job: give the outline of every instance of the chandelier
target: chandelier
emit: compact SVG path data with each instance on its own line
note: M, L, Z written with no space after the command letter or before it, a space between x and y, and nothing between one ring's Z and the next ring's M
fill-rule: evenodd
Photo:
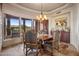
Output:
M43 22L45 20L47 20L47 16L44 14L43 13L43 6L41 2L41 12L39 16L37 16L37 20L40 20L38 21Z

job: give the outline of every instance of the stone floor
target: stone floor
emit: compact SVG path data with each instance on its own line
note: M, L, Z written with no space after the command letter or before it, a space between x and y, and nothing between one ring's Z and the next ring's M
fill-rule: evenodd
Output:
M7 48L3 49L1 53L0 51L0 56L25 56L23 52L23 44L18 44L18 45Z
M1 53L0 51L0 56L25 56L25 55L23 51L23 44L19 44L17 45L3 49ZM29 56L34 56L34 53L30 53ZM55 55L58 55L58 53L55 53ZM42 56L48 56L46 54Z
M17 45L3 49L1 53L0 51L0 56L25 56L24 52L23 51L23 44L19 44ZM54 51L54 55L57 56L64 56L64 54L62 54L56 51ZM34 53L31 53L27 56L34 56ZM69 55L72 55L73 51L72 54L70 51L70 54L67 52ZM45 55L43 56L48 56L46 55ZM70 50L70 49L69 48L69 50ZM64 52L64 51L63 50L63 52Z

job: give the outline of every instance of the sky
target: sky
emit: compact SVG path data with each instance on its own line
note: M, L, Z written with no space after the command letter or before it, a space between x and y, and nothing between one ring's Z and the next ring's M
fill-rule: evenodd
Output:
M11 19L10 23L11 21L11 25L19 25L19 20L17 19ZM31 26L32 21L30 20L26 20L25 23L25 25L30 26ZM23 24L23 20L21 20L21 24Z

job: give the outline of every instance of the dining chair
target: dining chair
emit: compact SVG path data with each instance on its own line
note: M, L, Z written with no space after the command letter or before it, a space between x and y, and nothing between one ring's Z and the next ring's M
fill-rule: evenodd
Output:
M35 53L35 55L38 55L38 45L37 34L31 30L30 30L25 33L24 44L24 49L23 50L26 56L31 52L37 51Z
M53 49L59 50L60 39L61 33L61 32L57 30L55 31L54 32L53 39L54 37L53 42Z

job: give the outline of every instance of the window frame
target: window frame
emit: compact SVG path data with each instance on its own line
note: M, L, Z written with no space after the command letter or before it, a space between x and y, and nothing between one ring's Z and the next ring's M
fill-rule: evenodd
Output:
M31 21L31 27L30 25L31 29L36 30L36 23L35 19L31 19L20 17L15 16L7 14L3 14L5 15L4 20L4 40L9 38L15 38L16 37L11 37L11 33L10 32L10 37L9 36L8 34L7 36L7 20L11 20L7 18L13 18L18 20L19 22L19 34L20 34L19 38L23 37L22 36L22 28L21 25L22 27L21 20L29 20ZM26 30L24 29L23 29L24 32ZM35 25L34 23L35 20ZM26 21L24 21L24 22L25 22ZM10 23L10 25L11 25L11 24ZM11 27L10 26L10 28L11 28Z
M13 38L12 35L11 31L11 27L10 27L9 26L10 31L10 35L7 34L7 29L8 31L7 25L8 27L7 23L7 19L10 23L10 19L15 19L19 21L19 26L18 24L19 28L19 34L20 32L20 23L19 19L20 21L19 17L14 16L6 14L5 13L4 24L4 40L8 38ZM11 23L10 25L11 26ZM19 35L19 37L20 37L20 36ZM14 38L15 38L15 37L14 36Z

